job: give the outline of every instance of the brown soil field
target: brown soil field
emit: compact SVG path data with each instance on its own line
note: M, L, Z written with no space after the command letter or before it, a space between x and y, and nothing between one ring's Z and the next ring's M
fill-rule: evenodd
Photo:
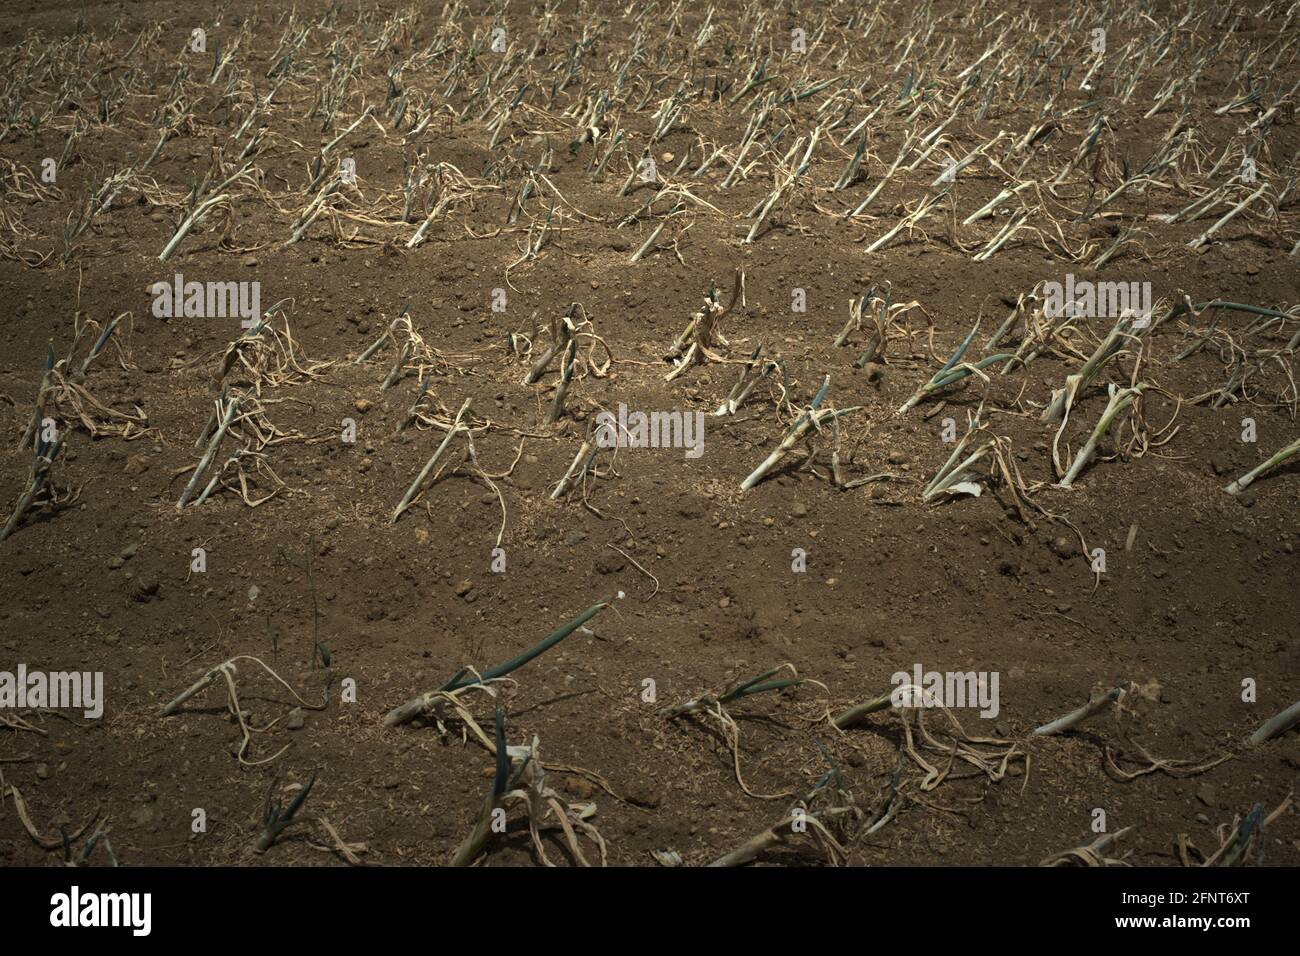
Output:
M1300 304L1300 7L1293 3L708 2L185 3L4 3L0 88L0 524L0 864L83 865L1002 865L1271 866L1300 864L1297 730L1252 734L1300 700L1300 461L1296 415ZM19 672L102 674L101 710L28 694ZM554 632L563 637L521 666L500 668ZM1092 704L1061 733L1035 731Z

